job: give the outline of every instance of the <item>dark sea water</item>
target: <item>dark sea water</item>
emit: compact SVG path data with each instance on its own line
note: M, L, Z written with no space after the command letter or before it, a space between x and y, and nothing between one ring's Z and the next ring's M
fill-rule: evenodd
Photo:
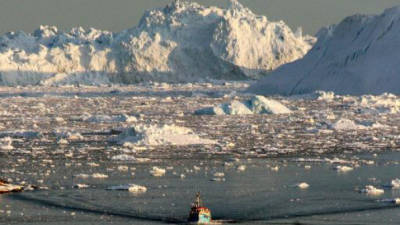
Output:
M379 188L400 176L400 153L388 152L375 157L371 155L357 155L358 160L374 160L374 165L363 165L346 173L340 173L332 169L333 165L326 162L299 162L298 158L244 159L230 163L233 157L227 155L208 159L199 154L197 159L166 159L142 163L136 163L113 161L99 161L99 167L87 167L84 160L75 159L69 167L65 168L66 159L53 159L54 169L43 185L47 185L49 190L42 190L4 195L0 195L0 224L162 224L166 223L175 224L185 223L195 193L200 190L205 205L210 208L214 219L219 220L228 220L243 224L398 224L400 220L400 209L394 204L379 200L400 197L400 191L387 189L382 196L368 196L357 191L370 183ZM147 193L137 194L126 191L106 191L107 187L131 183L147 186ZM152 177L148 171L154 166L168 168L165 177ZM84 173L90 174L100 172L110 176L105 179L79 178L73 175ZM225 181L212 181L216 172L223 172ZM75 189L72 185L83 182L91 187L84 189ZM298 182L306 182L311 186L306 189L300 189L295 186ZM120 165L129 166L129 171L121 171L117 169ZM242 172L237 170L238 165L245 165L246 169ZM341 155L345 158L354 158L354 155ZM29 177L29 167L23 172ZM276 166L280 167L278 171L271 170ZM181 179L181 174L185 174L185 178ZM306 169L306 165L312 168Z

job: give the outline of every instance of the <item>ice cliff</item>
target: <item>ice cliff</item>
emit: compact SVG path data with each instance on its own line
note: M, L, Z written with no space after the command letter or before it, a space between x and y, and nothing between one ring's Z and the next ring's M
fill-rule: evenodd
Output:
M307 93L317 90L333 91L337 94L349 94L353 95L372 94L381 94L385 92L400 94L399 86L400 82L400 54L400 6L385 10L381 15L369 16L357 15L346 18L340 24L324 28L317 34L318 41L304 58L292 63L282 66L256 84L251 87L248 91L259 94L282 94L287 95Z
M226 79L230 80L256 78L281 65L303 57L315 41L313 37L302 35L301 29L294 33L283 21L271 22L264 16L256 15L236 1L232 0L229 8L207 7L192 2L177 0L163 8L150 10L145 13L138 26L116 33L91 29L75 28L66 33L51 26L42 26L31 34L27 34L21 31L8 33L0 37L0 85L22 85L85 84L132 83L151 80L155 81L182 82L198 81L210 79Z

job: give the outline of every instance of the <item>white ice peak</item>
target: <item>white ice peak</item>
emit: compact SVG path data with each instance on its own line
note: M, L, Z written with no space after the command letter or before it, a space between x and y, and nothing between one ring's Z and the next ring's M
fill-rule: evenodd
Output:
M176 82L202 81L208 79L224 79L233 80L238 79L257 78L281 65L303 57L311 47L315 39L308 36L302 36L301 32L294 32L282 22L269 22L265 16L256 15L237 1L232 0L228 8L208 7L190 1L176 0L163 8L148 10L142 18L138 26L116 33L92 29L75 28L66 33L51 26L42 26L31 34L21 32L11 32L0 37L0 85L71 84L101 84L113 82L131 83L149 80Z

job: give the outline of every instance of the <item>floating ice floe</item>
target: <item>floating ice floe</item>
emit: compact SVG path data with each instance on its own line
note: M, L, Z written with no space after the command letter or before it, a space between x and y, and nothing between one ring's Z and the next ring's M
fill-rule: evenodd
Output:
M131 144L132 145L147 145L151 146L164 145L195 145L214 144L218 143L216 141L202 138L195 134L191 129L174 125L136 125L126 129L116 138L109 141L116 142L121 145Z
M345 173L346 172L352 171L353 169L352 167L339 165L337 166L334 167L334 168L336 171Z
M388 186L393 189L400 189L400 179L396 178L397 179L392 180L390 184Z
M18 185L14 185L7 182L3 180L0 180L0 194L8 193L13 192L20 192L24 190L23 186Z
M113 157L110 159L117 161L136 161L136 157L135 157L131 155L124 154L120 154L120 155L111 156Z
M343 119L340 119L333 124L332 125L332 129L340 131L349 130L353 130L366 129L366 127L362 125L357 124L353 121L349 119L341 118Z
M60 138L72 141L77 141L82 140L85 138L78 132L74 131L56 130L55 129L54 134L59 138Z
M0 151L10 151L14 149L13 144L12 146L13 139L10 137L5 137L0 139Z
M246 170L246 165L239 165L236 169L238 170L236 171L241 171L242 172Z
M79 189L83 189L91 187L90 186L86 184L76 184L72 187Z
M297 187L301 189L305 189L309 188L310 185L304 182L302 182L297 184L296 183L296 187Z
M371 185L367 185L366 187L365 185L365 188L360 190L361 193L364 193L368 195L380 195L384 194L384 190L382 189L377 188Z
M292 112L288 108L281 103L275 100L267 98L263 96L256 95L251 97L251 99L243 102L237 101L235 100L229 103L222 104L218 106L201 109L195 111L195 115L237 115L260 114L287 114Z
M108 175L99 173L94 173L93 175L92 173L92 178L103 179L108 178Z
M143 193L147 192L147 188L144 186L133 184L126 184L128 185L124 185L112 186L106 189L107 190L119 190L128 191L134 193Z
M162 168L156 167L155 166L150 170L150 174L153 176L158 177L164 176L166 174L166 170Z

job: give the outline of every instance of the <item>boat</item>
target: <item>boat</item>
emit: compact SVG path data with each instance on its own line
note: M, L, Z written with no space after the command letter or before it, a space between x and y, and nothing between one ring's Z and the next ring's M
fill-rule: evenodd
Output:
M211 211L207 208L203 206L201 201L200 194L201 193L197 193L196 196L196 198L193 204L192 205L188 220L189 223L192 224L213 224L212 222L211 215Z

